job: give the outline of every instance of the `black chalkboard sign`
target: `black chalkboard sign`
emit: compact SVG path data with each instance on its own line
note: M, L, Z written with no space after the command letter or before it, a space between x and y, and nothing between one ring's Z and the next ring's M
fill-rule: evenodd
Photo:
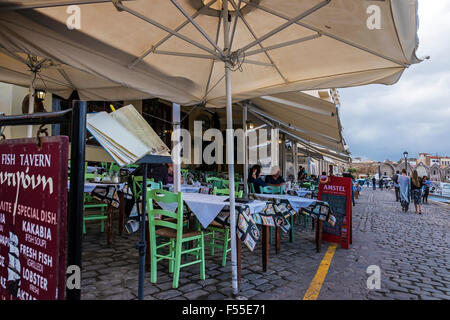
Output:
M331 234L337 236L341 236L341 228L345 217L347 213L347 197L333 194L329 194L323 193L321 199L323 201L328 202L331 210L336 219L336 222L334 226L332 226L328 223L323 223L323 234Z
M351 206L352 182L351 178L330 176L325 182L321 182L319 186L319 192L318 199L326 202L330 205L331 213L337 218L334 227L327 223L323 223L322 230L322 240L330 242L340 243L343 248L348 248L349 243L351 243L351 212L352 208ZM344 223L346 223L346 228L343 228Z

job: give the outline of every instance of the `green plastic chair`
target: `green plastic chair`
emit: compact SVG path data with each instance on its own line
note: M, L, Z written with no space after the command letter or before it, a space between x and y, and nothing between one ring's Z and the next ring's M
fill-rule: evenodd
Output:
M157 263L162 260L169 260L169 272L174 274L172 288L178 288L180 269L184 267L199 263L200 265L200 276L201 280L205 280L204 233L200 230L192 230L184 229L183 224L183 203L182 192L174 193L160 189L151 190L147 189L148 209L150 240L151 278L151 283L156 283L157 279ZM166 203L177 203L177 207L176 212L160 209L154 209L152 201ZM195 260L181 264L181 255L188 254L195 256ZM195 240L196 245L188 249L183 249L183 243L187 243ZM157 250L167 246L170 249L168 255L160 254ZM156 236L163 239L169 239L157 245L156 240ZM156 216L164 217L168 217L171 221L156 218Z
M252 183L248 183L250 193L256 193L255 190L254 184Z
M105 209L109 206L105 203L102 203L92 197L88 193L84 193L83 198L83 207L84 211L83 218L83 234L86 234L86 221L91 221L100 220L101 224L101 232L105 232L105 221L108 217L105 213ZM85 162L85 179L93 179L95 175L91 173L87 173L87 162ZM92 214L86 215L85 213L87 209L100 209L100 214Z

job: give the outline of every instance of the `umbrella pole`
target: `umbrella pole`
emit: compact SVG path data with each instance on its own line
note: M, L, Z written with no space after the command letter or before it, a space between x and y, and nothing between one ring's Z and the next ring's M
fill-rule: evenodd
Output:
M174 173L173 171L174 182L173 180L174 186L174 192L177 193L181 190L181 162L180 155L181 151L180 138L180 121L181 117L180 113L181 113L179 104L173 103L172 117L173 121L173 146L172 150L174 150L176 154L173 154L173 163L174 161L173 167Z
M146 213L147 207L146 209L147 201L146 195L147 187L146 189L147 181L147 176L148 166L145 162L143 169L142 194L142 208L140 218L140 241L136 244L139 251L139 270L138 293L138 300L144 300L145 271L146 242L145 240L146 228ZM136 203L137 207L140 204Z
M244 140L243 144L244 152L244 165L243 169L244 185L244 197L247 197L248 193L248 147L247 128L247 124L248 110L247 105L244 105L243 110L243 122Z
M33 77L30 83L29 92L29 100L28 113L31 114L34 112L34 95L35 91L33 85L35 75L33 73ZM33 127L32 125L28 125L27 128L27 137L30 138L33 136Z
M231 242L231 257L232 279L232 287L234 296L238 294L237 263L237 259L236 244L237 246L236 229L235 202L234 164L234 137L233 133L232 110L231 72L231 65L229 59L225 60L226 104L227 128L227 137L226 141L227 149L227 155L229 182L229 188L230 192L229 196L230 208L230 220ZM222 13L223 15L224 41L224 52L229 56L230 50L229 46L230 42L229 33L228 6L228 0L222 1L223 7Z

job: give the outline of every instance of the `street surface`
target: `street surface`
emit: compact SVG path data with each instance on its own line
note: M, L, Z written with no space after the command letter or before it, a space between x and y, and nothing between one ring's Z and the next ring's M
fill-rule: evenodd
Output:
M450 299L450 206L433 202L424 205L424 215L415 214L413 205L408 213L403 213L392 190L372 190L364 187L353 212L353 243L348 250L337 248L317 299L414 299ZM276 254L273 246L270 252L269 271L264 273L261 268L261 243L252 253L243 245L241 299L286 299L301 300L310 286L329 245L325 242L320 253L315 253L314 238L310 222L305 226L302 220L300 225L295 225L295 242L290 244L287 234L282 233L281 252ZM82 294L82 299L137 299L138 255L135 245L138 235L126 236L115 235L113 246L107 247L105 235L100 233L98 224L90 223L84 240ZM172 279L164 262L158 265L158 281L156 285L150 284L150 275L146 272L145 299L231 299L231 269L229 260L226 267L221 267L219 251L212 257L207 250L206 280L199 280L199 267L196 265L181 269L179 289L171 289ZM379 266L381 289L368 289L367 280L372 274L366 273L370 265Z

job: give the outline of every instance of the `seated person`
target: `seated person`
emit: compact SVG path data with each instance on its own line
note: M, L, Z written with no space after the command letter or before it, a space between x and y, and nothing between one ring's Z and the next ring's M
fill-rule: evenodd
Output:
M261 175L261 166L259 165L255 165L250 169L248 181L249 183L253 183L255 190L256 193L261 193L261 187L264 187L268 185L262 180Z
M300 182L304 181L307 177L307 175L305 170L306 169L302 167L304 166L300 166L299 168L298 177L298 181Z
M174 182L174 170L173 163L169 163L168 166L168 170L167 183L169 184L173 184ZM180 176L180 184L183 184L183 176Z
M267 175L265 179L266 184L270 186L282 186L285 182L285 180L281 177L280 172L280 168L277 166L273 166L272 169L272 173L271 175Z

